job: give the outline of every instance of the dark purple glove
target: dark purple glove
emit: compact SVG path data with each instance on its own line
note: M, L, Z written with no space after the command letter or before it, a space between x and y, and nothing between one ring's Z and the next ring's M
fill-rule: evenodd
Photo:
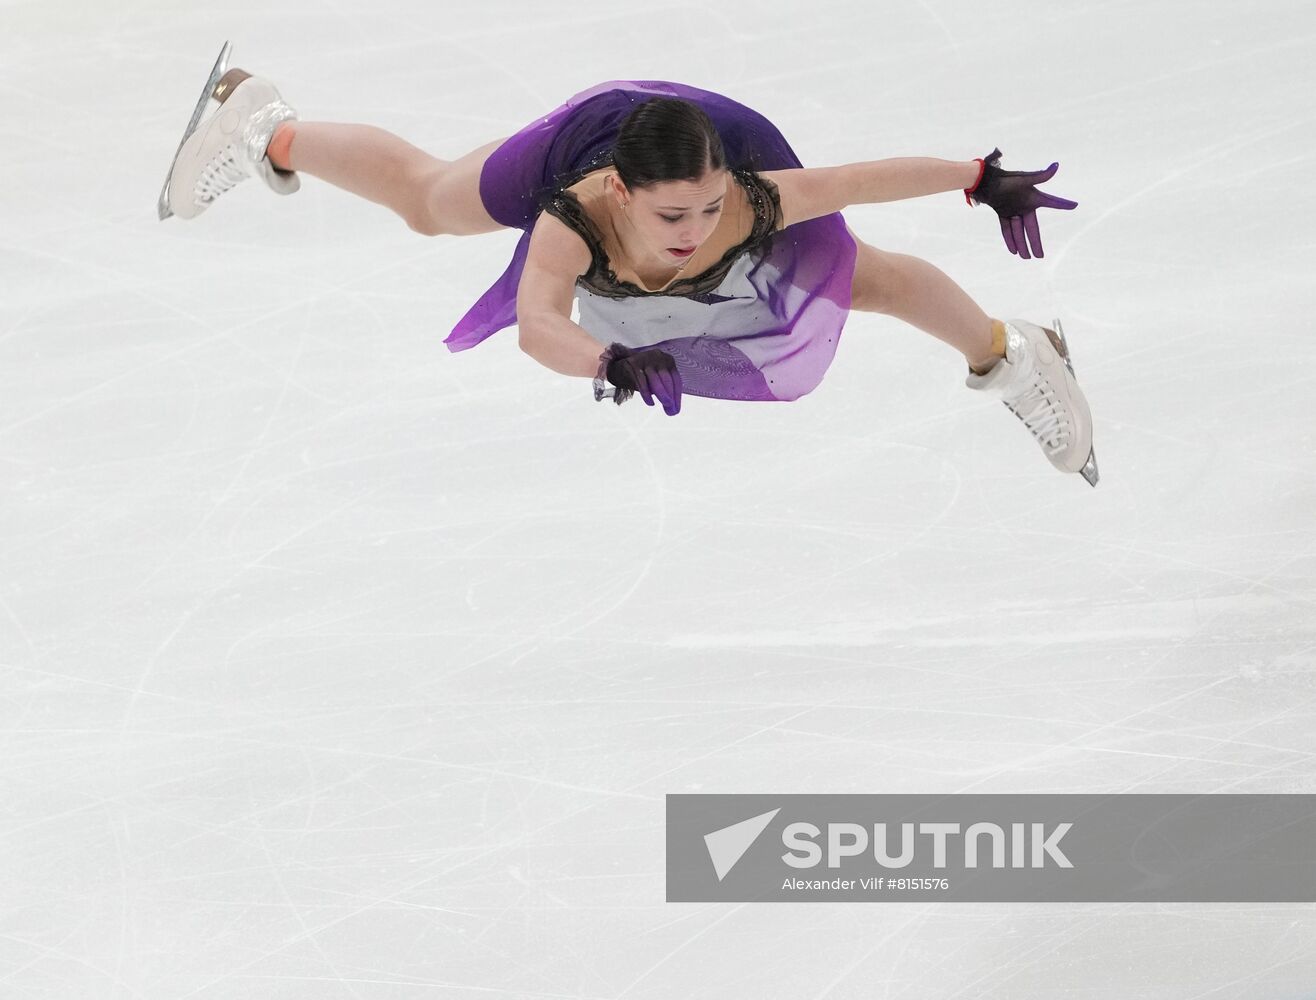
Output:
M647 405L652 406L655 395L669 416L679 413L682 388L682 381L674 359L666 352L655 349L636 351L614 342L606 353L606 380L615 386L614 401L619 405L638 390Z
M1024 259L1030 259L1030 244L1033 256L1040 258L1044 256L1035 209L1042 207L1067 210L1075 209L1077 203L1038 191L1037 186L1053 177L1060 164L1054 162L1046 170L1031 172L1006 171L999 168L1002 153L996 149L983 159L984 169L978 184L965 192L971 203L990 205L1000 217L1001 229L1007 248Z

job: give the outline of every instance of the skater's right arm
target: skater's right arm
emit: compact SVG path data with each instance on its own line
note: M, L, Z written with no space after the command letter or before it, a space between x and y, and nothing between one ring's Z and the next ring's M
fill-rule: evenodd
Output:
M577 278L588 271L592 260L589 249L579 235L545 211L540 216L532 232L525 264L519 284L516 305L518 319L520 348L538 362L559 373L593 378L597 372L603 345L570 318Z

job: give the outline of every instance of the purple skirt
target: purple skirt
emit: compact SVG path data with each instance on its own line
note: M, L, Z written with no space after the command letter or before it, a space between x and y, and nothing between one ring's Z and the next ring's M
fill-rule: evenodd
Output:
M585 327L603 346L615 339L668 351L676 360L686 394L717 398L772 401L797 399L817 386L831 362L849 309L856 248L840 213L794 224L746 255L752 258L728 276L728 287L699 298L708 312L683 310L680 330L666 329L648 345L635 343L635 334L622 339L613 329L600 329L600 302L590 309L594 328ZM498 223L524 231L506 271L464 316L444 342L451 351L465 350L516 322L516 296L531 232L546 200L576 175L607 165L620 125L637 104L656 97L678 97L700 105L718 130L730 168L767 171L803 166L780 132L762 115L721 95L676 83L656 81L612 81L584 91L505 141L486 161L479 181L484 207ZM721 303L737 303L736 312L718 313Z

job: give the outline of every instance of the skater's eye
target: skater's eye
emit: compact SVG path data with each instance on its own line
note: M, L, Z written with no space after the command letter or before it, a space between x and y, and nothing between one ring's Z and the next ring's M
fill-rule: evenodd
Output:
M660 215L660 217L666 221L673 223L680 221L683 215L672 216ZM706 215L717 215L721 210L721 206L716 208L707 210L703 213Z

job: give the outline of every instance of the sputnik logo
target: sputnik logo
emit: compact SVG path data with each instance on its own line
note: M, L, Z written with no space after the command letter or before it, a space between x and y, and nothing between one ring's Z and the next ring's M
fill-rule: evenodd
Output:
M781 809L778 808L705 835L704 840L719 882L730 872Z

